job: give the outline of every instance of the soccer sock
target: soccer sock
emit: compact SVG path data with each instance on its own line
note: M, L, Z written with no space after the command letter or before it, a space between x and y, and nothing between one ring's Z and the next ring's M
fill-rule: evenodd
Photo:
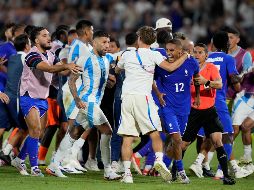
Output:
M123 161L124 168L125 172L125 174L131 174L130 165L131 167L131 161Z
M17 157L24 161L25 160L27 155L28 155L27 146L27 139L28 137L24 140L23 145Z
M199 153L195 161L195 163L201 166L204 159L205 159L205 155L204 155L201 153Z
M149 139L148 143L143 146L138 152L142 157L146 155L147 155L148 152L153 151L152 146L152 141L150 140Z
M54 157L53 162L58 165L60 165L60 163L62 160L67 150L67 154L68 152L68 151L72 146L75 141L75 139L71 138L70 134L68 133L66 133L65 137L63 139L60 144L58 149Z
M228 159L230 159L232 152L232 147L233 149L232 144L223 144L223 146L225 150L225 151L227 154Z
M134 153L134 156L137 158L142 158L142 155L139 154L139 152L135 152L137 153Z
M182 160L176 160L174 161L178 171L179 172L183 170L183 164Z
M27 149L29 156L30 163L31 167L39 166L38 165L38 146L39 138L33 138L29 136L27 138Z
M244 158L249 159L247 160L252 160L251 153L252 155L252 149L251 145L244 145Z
M104 169L109 169L110 167L110 156L111 150L110 150L111 148L110 143L111 145L110 140L111 136L110 135L102 134L101 135L100 143L101 155L102 161L104 165Z
M208 163L209 165L212 159L213 159L214 153L215 152L210 152L209 150L208 155Z
M159 162L163 162L163 152L155 152L155 161Z
M80 138L76 141L75 141L71 149L71 158L73 159L77 159L78 153L81 149L85 142L86 141L82 138Z
M39 149L38 158L40 161L45 161L46 155L48 151L48 148L44 147L45 146L40 145Z
M13 148L13 146L11 144L7 143L7 144L3 149L4 156L5 155L9 155L11 151Z
M155 156L154 152L151 152L146 156L145 165L154 165L155 157Z
M217 159L218 159L220 165L223 172L224 176L225 177L229 176L228 173L227 156L226 153L223 147L223 146L216 148L217 155Z
M167 167L168 169L171 164L172 162L172 159L169 157L165 155L163 157L163 161Z

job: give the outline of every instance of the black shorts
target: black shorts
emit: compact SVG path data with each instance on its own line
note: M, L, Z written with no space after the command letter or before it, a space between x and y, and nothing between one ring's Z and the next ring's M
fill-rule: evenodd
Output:
M211 134L215 132L223 132L223 127L220 121L217 113L215 107L211 107L211 108L200 110L192 108L189 116L187 125L186 129L182 138L183 141L188 142L193 142L196 138L197 134L201 127L203 127L205 132L206 137L210 137L210 133Z

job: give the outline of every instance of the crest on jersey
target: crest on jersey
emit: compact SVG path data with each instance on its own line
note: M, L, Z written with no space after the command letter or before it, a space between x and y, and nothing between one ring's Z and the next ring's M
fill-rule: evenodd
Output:
M188 76L188 70L185 69L185 76Z

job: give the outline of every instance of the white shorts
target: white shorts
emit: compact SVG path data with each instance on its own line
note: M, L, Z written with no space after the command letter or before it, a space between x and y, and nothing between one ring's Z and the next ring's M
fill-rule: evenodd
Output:
M79 111L76 118L76 122L81 125L84 129L87 129L88 127L92 128L92 127L106 123L108 123L108 121L102 110L101 110L99 105L93 102L88 102L87 105L88 106L84 109L79 109Z
M240 126L244 120L245 119L254 111L253 106L253 102L254 98L251 96L249 97L245 95L241 92L239 93L238 93L234 101L232 111L232 124Z
M254 121L254 111L252 112L248 115L248 117Z
M141 131L142 134L147 134L148 132L155 131L155 130L160 131L162 130L160 120L158 113L158 108L155 104L153 99L152 96L138 95L125 95L122 97L121 114L120 123L118 131L118 135L122 135L139 136Z
M66 115L67 118L70 119L76 119L76 118L78 114L79 110L76 106L74 99L69 89L63 88L63 103Z

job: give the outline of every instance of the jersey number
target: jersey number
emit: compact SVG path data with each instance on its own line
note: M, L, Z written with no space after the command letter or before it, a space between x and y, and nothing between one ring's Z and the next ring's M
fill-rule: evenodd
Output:
M183 92L184 90L184 83L175 83L176 88L176 92Z

